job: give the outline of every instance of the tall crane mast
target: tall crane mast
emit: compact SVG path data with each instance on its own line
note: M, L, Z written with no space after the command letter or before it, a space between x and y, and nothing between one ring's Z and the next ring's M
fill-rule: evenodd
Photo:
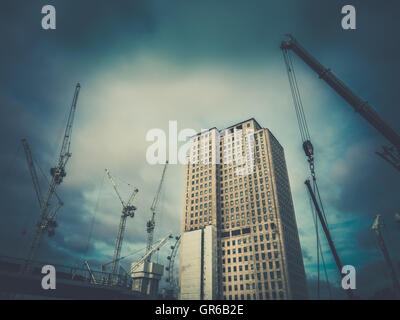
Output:
M381 220L381 216L382 215L378 214L375 219L373 224L371 228L375 233L378 241L379 246L384 256L387 265L389 269L393 284L394 289L396 294L400 297L400 285L391 259L385 243L383 237L381 233L381 228L383 224Z
M281 42L281 49L285 52L292 51L300 58L322 79L347 102L349 103L352 108L390 142L391 146L389 147L384 147L384 151L381 153L377 152L377 154L393 165L396 169L400 170L400 135L385 122L374 109L370 106L368 102L363 100L339 79L334 75L330 69L326 68L320 63L309 53L305 50L293 36L289 35L288 34L289 40Z
M149 252L151 249L153 242L154 233L155 225L155 217L157 208L159 203L161 190L163 183L166 171L168 165L168 161L166 161L165 166L164 166L161 178L156 194L154 198L150 209L151 211L151 217L150 219L147 223L147 232L148 234L146 251ZM147 262L151 260L151 254L149 254L147 258Z
M22 139L21 143L22 143L26 157L28 166L31 176L34 187L38 200L40 209L43 207L43 198L36 169L31 152L30 147L26 139ZM55 233L54 229L57 225L55 219L57 214L59 210L63 205L63 203L59 197L55 191L55 195L59 201L55 207L49 215L47 222L46 229L49 236L53 236Z
M119 262L120 260L120 256L124 235L126 227L126 221L128 217L133 218L137 208L131 204L134 198L139 190L135 187L130 197L126 203L123 200L118 190L114 180L109 170L105 168L105 170L114 189L122 205L122 212L119 226L118 233L115 244L111 274L116 275L118 271Z
M22 139L21 142L23 146L27 161L28 166L31 176L34 187L38 200L40 208L42 208L43 204L43 198L40 186L39 181L31 152L30 147L26 139Z
M22 267L21 271L24 273L29 271L32 265L32 263L37 257L40 248L42 244L44 235L47 230L49 223L55 225L54 219L58 211L61 206L59 201L58 209L51 213L50 209L53 197L56 193L56 189L62 182L66 174L65 168L68 161L71 156L70 150L72 129L77 103L78 98L81 87L79 83L76 86L64 135L61 149L56 167L50 169L51 177L49 188L44 199L43 199L37 224L36 229L32 237L29 248L28 256L25 263ZM27 162L30 162L29 158Z

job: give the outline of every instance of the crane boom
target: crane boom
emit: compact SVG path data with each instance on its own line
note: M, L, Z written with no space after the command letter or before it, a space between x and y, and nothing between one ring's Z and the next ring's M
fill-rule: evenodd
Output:
M155 225L155 220L156 210L158 206L160 198L160 195L166 171L168 165L168 161L166 161L165 166L164 166L161 178L156 194L154 198L150 209L151 211L151 217L150 219L147 223L147 231L148 235L147 242L146 250L148 253L151 249L153 242L154 233ZM148 254L148 261L150 261L151 257L151 253L149 256Z
M125 206L125 204L116 186L116 184L112 176L111 175L110 171L107 169L105 169L105 170L112 185L121 203L124 208Z
M71 142L72 128L75 115L77 102L80 90L80 85L79 82L76 86L76 89L74 95L73 100L70 111L64 136L59 159L59 166L63 168L65 168L67 162L71 156L70 148L71 144Z
M165 175L166 169L167 169L168 161L166 161L165 166L164 166L160 182L155 196L152 203L151 207L151 211L154 212L156 209L159 203L160 196L161 190L163 183Z
M281 42L281 49L286 51L291 50L298 56L322 79L336 92L358 113L386 138L397 150L400 154L400 135L385 122L374 109L370 106L368 102L363 100L339 79L332 73L330 69L326 68L320 63L309 53L303 48L293 36L289 35L289 40Z
M122 212L116 240L115 245L114 253L112 263L112 269L111 273L113 276L117 274L120 259L120 255L126 226L126 220L129 216L133 218L136 210L136 206L130 205L138 191L135 187L132 194L129 198L128 202L125 204L118 190L115 182L109 170L105 168L105 170L114 189L122 205Z
M43 204L43 196L41 190L37 173L30 147L26 139L22 139L21 142L23 146L25 153L27 161L28 166L36 193L40 207L41 208ZM63 203L57 193L55 191L55 195L58 200L59 201L58 206L62 206L64 204Z
M314 163L314 150L308 128L307 120L304 111L299 88L298 89L297 81L292 61L288 51L282 45L282 49L287 71L297 118L303 145L303 149L308 161L312 178L312 187L309 179L305 181L310 197L314 206L315 210L324 232L339 272L340 276L342 276L342 264L330 233L325 215L324 208L318 187ZM318 284L317 288L318 300L320 296L319 283L319 256L323 257L320 251L320 243L317 226L318 227L317 217L314 221L316 227L318 264ZM347 293L350 299L355 298L350 290L346 290ZM329 286L329 284L324 261L323 264L325 271L326 280Z
M59 201L52 212L51 211L48 217L48 223L50 223L50 224L55 222L55 219L59 210L60 210L63 205L63 202L61 201Z
M36 170L31 152L29 145L26 139L22 139L21 141L24 149L29 169L33 183L36 194L39 202L40 208L42 208L43 204L43 198Z
M66 175L65 168L68 160L71 156L70 149L72 129L80 88L79 82L76 86L71 107L70 110L65 132L63 139L61 150L56 168L51 168L50 172L52 177L49 188L43 201L42 204L36 228L31 240L27 259L21 270L23 273L29 271L32 263L36 258L43 241L43 238L49 224L49 216L52 199L56 192L57 187L60 185Z
M112 275L117 274L119 262L119 259L123 241L123 239L126 227L126 220L128 216L123 214L121 216L120 223L118 231L117 239L116 239L114 252L113 259L112 269L111 273L114 274Z
M166 243L167 240L172 237L170 231L167 236L162 239L151 248L150 249L141 259L131 264L131 268L130 270L131 274L144 262L151 256L153 252L157 250Z

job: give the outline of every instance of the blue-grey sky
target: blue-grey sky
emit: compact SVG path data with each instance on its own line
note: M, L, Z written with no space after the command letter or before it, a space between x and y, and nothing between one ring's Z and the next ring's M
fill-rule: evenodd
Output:
M135 218L128 222L122 256L145 247L145 223L150 214L149 210L163 167L147 165L145 154L150 143L145 140L146 132L153 128L168 129L168 120L178 120L178 129L222 128L252 117L271 130L284 147L311 296L315 296L316 258L315 235L304 181L308 175L307 164L303 154L284 63L279 46L285 34L292 33L321 63L330 68L359 95L370 103L393 128L400 132L399 113L396 105L399 84L397 76L400 71L398 30L400 26L396 13L400 10L398 1L351 0L357 11L357 30L345 31L341 28L341 9L348 1L287 0L275 1L106 1L40 1L4 0L0 6L0 33L1 37L0 64L0 209L2 220L0 227L0 255L25 257L29 237L20 235L23 229L31 230L38 214L38 206L22 149L18 148L21 138L27 138L37 161L46 172L56 161L74 88L78 81L82 85L72 139L72 156L67 168L68 174L58 192L65 203L59 216L56 237L46 241L40 258L73 265L76 259L88 258L94 266L111 259L119 221L120 204L104 173L106 166L114 174L124 196L130 192L126 181L140 189L135 202L138 208ZM365 298L372 296L376 290L392 286L370 227L376 214L381 213L386 222L385 239L399 272L400 227L395 225L393 214L399 210L398 192L400 185L399 173L374 154L386 141L295 56L295 66L312 139L316 149L316 169L332 235L343 263L356 266L358 293ZM168 231L179 232L183 201L183 165L169 165L156 228L156 238L161 238ZM53 4L57 11L57 30L41 30L41 7L46 4ZM330 281L338 287L338 275L325 241L324 250ZM165 261L168 249L159 253L159 261ZM338 297L344 297L338 288Z

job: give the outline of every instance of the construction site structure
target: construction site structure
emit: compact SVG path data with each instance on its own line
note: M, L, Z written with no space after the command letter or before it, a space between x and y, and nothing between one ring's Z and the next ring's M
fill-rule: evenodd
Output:
M21 142L23 146L27 161L28 166L31 176L34 187L38 200L40 210L43 206L44 200L42 194L38 177L35 165L29 144L26 139L22 139ZM51 211L48 216L46 229L48 236L51 237L55 235L55 229L57 226L56 218L57 214L63 205L63 203L55 191L55 195L58 201L55 207L51 209Z
M50 169L51 179L48 190L44 199L40 195L40 190L32 159L30 152L29 145L23 141L24 147L35 188L40 204L40 214L34 231L30 242L28 254L26 261L22 266L21 271L23 273L29 272L32 262L36 260L40 249L42 245L44 236L48 232L50 236L55 234L53 229L49 231L49 227L56 227L55 218L58 211L62 204L60 199L56 208L57 209L52 210L52 201L58 187L62 183L63 179L66 175L66 165L71 155L70 149L72 129L79 93L81 87L79 83L76 86L71 107L69 113L68 119L63 139L62 145L57 164L55 167Z
M175 276L175 262L177 254L179 251L180 246L181 242L181 235L179 235L175 237L175 243L170 247L171 251L170 255L168 257L167 255L168 265L166 268L167 273L168 271L166 282L168 283L168 287L165 288L165 295L167 298L174 299L178 296L179 285L177 280Z
M310 182L311 181L307 180L305 182L306 186L316 210L318 217L322 227L325 234L331 251L338 269L339 274L342 275L342 272L343 266L340 259L337 251L331 236L326 220L321 210L318 202ZM351 290L346 290L347 295L348 293L349 298L353 299L354 297Z
M150 262L149 258L153 253L161 248L168 240L172 238L171 232L168 235L162 239L153 246L147 252L141 259L131 264L130 272L132 279L132 290L139 292L146 295L150 297L156 297L158 293L159 287L159 281L160 281L164 271L164 266L160 264L154 262Z
M400 136L390 125L385 122L371 106L357 95L339 79L332 73L330 69L326 68L301 46L297 40L292 36L288 34L289 40L282 41L281 46L285 60L297 116L303 141L303 148L308 160L313 181L314 191L309 180L305 182L329 244L331 250L340 273L341 273L341 263L332 239L330 235L325 216L316 181L314 167L314 149L309 134L306 120L301 100L296 78L290 56L290 51L294 52L301 59L322 79L337 93L362 117L371 125L383 136L388 140L391 145L383 147L383 152L375 152L381 157L398 170L400 170ZM352 296L351 291L347 290L350 296ZM318 199L321 205L321 209L318 203ZM317 194L315 195L315 189Z
M385 243L381 232L381 228L383 225L383 219L382 219L380 214L377 214L371 229L375 232L379 247L381 250L390 273L391 279L393 283L394 292L398 296L396 297L400 297L400 286L399 281L397 277L396 272Z
M168 165L168 161L166 161L162 174L161 179L154 198L150 209L151 211L151 217L146 226L147 226L147 245L146 250L148 253L151 249L153 243L155 224L155 220L156 212L160 199L160 195L166 171ZM147 259L150 263L151 258L151 254L149 254Z
M320 256L321 258L325 273L326 281L328 285L329 294L331 295L330 287L322 250L321 248L318 227L318 221L319 221L325 234L327 240L339 272L340 277L342 277L342 264L330 233L324 210L323 203L319 192L314 163L314 148L311 139L301 97L293 64L291 57L289 53L289 49L293 50L300 48L295 41L293 37L289 38L293 43L282 42L281 48L283 53L290 85L301 137L303 143L302 146L308 161L312 178L311 182L307 179L305 182L312 204L312 212L316 211L316 217L314 218L314 222L316 230L317 248L317 269L318 273L317 290L317 297L320 298ZM301 58L308 57L308 56L303 48L299 50ZM351 300L355 297L350 290L345 290Z
M400 135L388 124L384 121L374 109L370 106L368 102L363 100L339 79L334 75L330 69L326 68L320 63L309 53L305 50L293 36L289 35L288 34L289 40L281 42L281 49L285 52L292 51L308 65L312 70L318 74L319 78L323 80L348 103L352 108L381 134L388 140L391 146L383 148L383 152L377 152L377 154L391 164L398 170L400 170Z
M37 173L33 158L31 152L30 147L26 139L22 139L21 142L23 146L27 161L29 171L30 171L31 176L34 187L38 200L40 208L43 206L43 198L41 190Z
M90 266L88 262L89 261L84 261L84 265L85 265L90 275L91 281L94 284L98 284L98 283Z
M120 201L122 206L122 210L118 232L115 244L114 254L113 256L111 274L115 276L118 272L118 269L120 257L121 250L126 226L126 221L128 217L133 218L137 208L131 204L139 190L135 187L131 195L126 203L123 200L118 190L115 182L109 170L105 168L105 170L112 185Z

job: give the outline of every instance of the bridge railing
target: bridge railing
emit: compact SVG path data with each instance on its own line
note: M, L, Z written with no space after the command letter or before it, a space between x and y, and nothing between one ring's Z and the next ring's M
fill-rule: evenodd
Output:
M51 264L55 267L57 276L58 279L62 279L85 282L91 283L96 285L117 287L126 288L132 288L132 279L125 271L119 274L113 275L111 273L94 270L90 273L88 269L82 266L84 264L73 266L69 266L36 261L32 263L31 274L34 275L42 275L41 271L43 266ZM5 256L0 256L0 271L12 273L19 273L26 260L24 259Z

